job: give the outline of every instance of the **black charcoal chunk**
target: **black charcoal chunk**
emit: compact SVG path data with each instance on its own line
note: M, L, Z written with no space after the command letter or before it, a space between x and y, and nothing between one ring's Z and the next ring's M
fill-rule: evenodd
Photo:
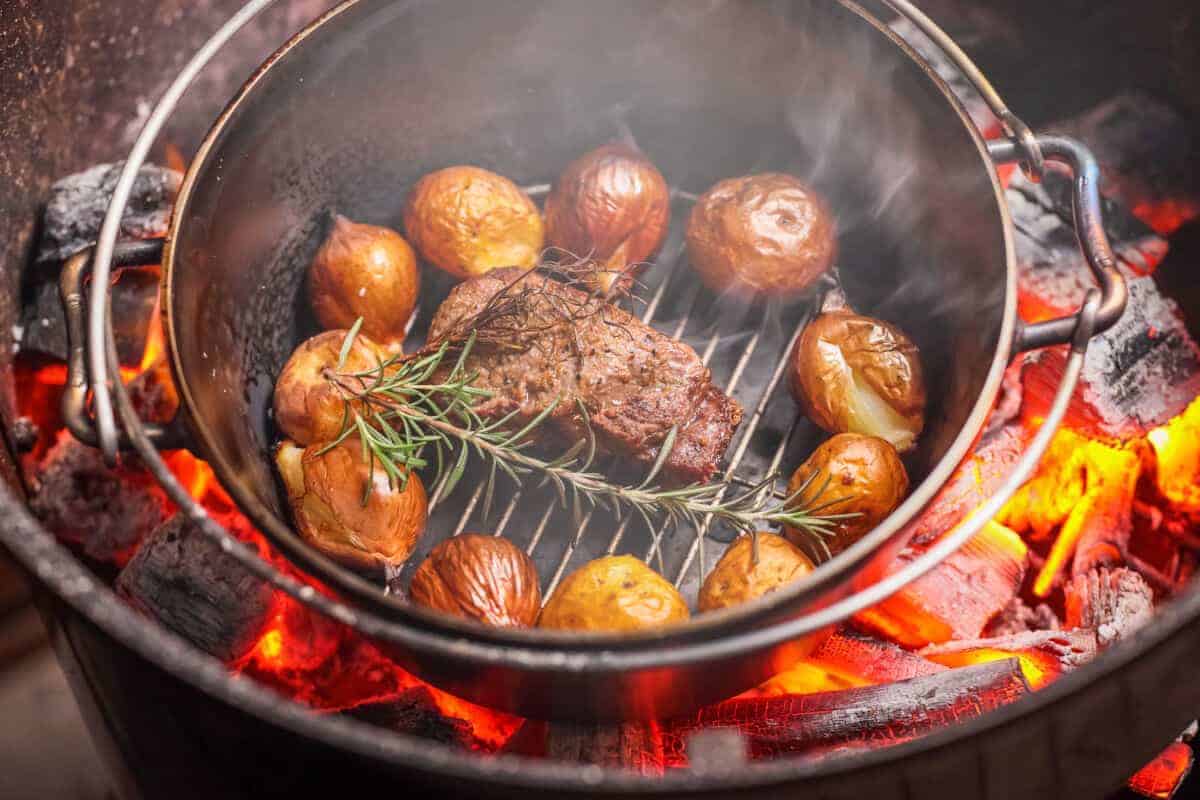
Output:
M99 165L62 179L52 185L43 220L43 228L36 259L39 263L62 261L95 243L123 163ZM164 235L167 229L172 208L182 180L180 172L153 165L145 165L139 171L122 222L120 234L122 238L143 239Z
M239 660L256 645L274 613L275 595L270 585L251 574L215 542L180 513L152 533L117 578L117 590L131 605L208 653L227 663Z

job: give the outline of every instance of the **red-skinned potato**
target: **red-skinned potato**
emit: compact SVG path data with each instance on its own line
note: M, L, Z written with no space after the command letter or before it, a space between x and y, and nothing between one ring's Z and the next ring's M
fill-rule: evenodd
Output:
M414 572L409 591L410 600L416 605L500 627L530 627L536 622L541 606L541 595L538 577L533 562L525 552L505 538L474 533L462 533L438 544Z
M670 191L665 178L638 149L622 144L609 144L596 149L573 161L560 176L546 200L545 207L546 240L549 245L590 261L595 269L593 281L596 289L608 293L621 281L628 285L632 280L631 266L644 262L657 252L667 234L670 216Z
M357 441L352 439L327 451L318 445L301 448L293 442L283 442L276 452L276 464L285 486L296 529L306 541L327 555L353 568L376 571L388 566L399 566L407 559L424 529L427 516L427 496L418 475L409 474L406 481L390 485L385 472L364 462Z
M806 415L818 426L832 433L851 432L884 438L902 452L912 449L924 425L926 393L918 349L904 333L890 323L844 310L821 313L801 333L790 356L789 377L793 393Z
M837 253L836 225L832 213L820 196L794 176L781 173L765 173L722 180L702 195L693 208L688 221L686 239L689 262L707 286L718 292L788 296L803 292L831 268Z
M395 348L402 342L407 324L415 307L420 287L420 276L413 250L399 234L387 228L356 223L338 214L329 234L310 265L308 279L310 303L320 324L326 329L349 329L361 317L363 321L361 330L380 344Z
M730 545L704 581L699 594L698 607L701 612L736 606L763 596L807 575L814 569L812 562L801 550L783 537L767 532L759 532L753 535L742 535Z
M286 363L275 385L273 402L275 421L286 437L304 446L334 440L341 433L345 419L346 401L334 381L341 349L348 333L344 330L333 330L316 335L300 345ZM340 373L347 375L376 368L384 357L378 345L360 333L352 344ZM360 404L351 400L351 407L361 408ZM352 383L359 379L343 378Z
M902 502L908 490L909 481L905 468L894 447L884 439L852 433L836 434L821 444L793 474L788 484L788 495L796 495L793 503L802 507L825 505L824 511L831 514L852 514L856 515L836 522L833 531L834 537L823 539L831 554L835 555L856 542L885 518ZM802 542L805 533L786 527L785 534L794 542Z
M412 188L406 200L403 214L405 229L410 240L427 261L462 280L484 274L492 269L511 266L529 268L538 263L543 246L544 227L541 215L532 200L508 178L475 166L453 166L425 175Z

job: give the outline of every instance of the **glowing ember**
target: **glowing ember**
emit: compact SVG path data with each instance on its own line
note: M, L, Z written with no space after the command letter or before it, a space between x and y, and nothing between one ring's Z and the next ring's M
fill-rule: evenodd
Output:
M1150 431L1147 436L1157 458L1156 484L1163 497L1180 512L1190 514L1200 514L1200 398L1196 398L1183 413L1163 426Z
M1129 788L1143 796L1157 800L1170 800L1191 771L1194 761L1194 756L1190 746L1181 742L1175 742L1170 745L1153 760L1133 776L1128 783Z

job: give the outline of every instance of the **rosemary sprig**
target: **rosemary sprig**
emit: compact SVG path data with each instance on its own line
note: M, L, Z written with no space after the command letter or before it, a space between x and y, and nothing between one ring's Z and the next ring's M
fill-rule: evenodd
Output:
M553 485L564 508L569 506L578 522L587 508L606 507L618 517L636 513L656 539L662 525L690 524L698 532L707 520L719 520L741 533L752 533L764 523L785 525L811 534L818 548L824 549L823 538L832 536L837 522L854 514L828 513L833 503L819 503L824 485L805 506L797 502L810 487L813 478L784 499L776 499L771 490L778 477L773 474L727 498L731 484L718 481L674 488L655 482L669 456L678 431L672 427L662 443L655 461L639 485L628 486L613 482L592 468L598 450L585 407L580 402L576 407L588 435L554 458L545 458L530 451L534 433L560 406L557 400L518 429L512 425L516 412L488 422L475 413L477 403L493 394L474 385L476 375L466 369L467 358L476 343L477 331L471 330L460 344L446 338L432 351L409 357L393 356L367 371L346 373L338 369L326 374L344 397L346 414L342 433L326 450L357 434L367 463L384 469L391 483L406 481L409 471L435 467L431 505L449 495L457 486L473 453L488 466L482 513L488 514L499 472L521 487L530 476L541 476L540 485ZM453 365L447 373L442 368L453 358ZM351 341L357 330L351 330L346 341Z

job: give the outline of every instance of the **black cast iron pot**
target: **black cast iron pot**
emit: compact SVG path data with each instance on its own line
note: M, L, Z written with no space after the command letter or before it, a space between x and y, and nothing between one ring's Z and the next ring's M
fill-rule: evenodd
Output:
M1126 297L1099 221L1096 166L1086 150L1068 139L1034 136L1007 110L969 63L959 59L1012 132L1011 140L986 146L958 102L926 63L873 16L853 3L616 4L515 2L457 6L360 0L345 3L305 30L269 59L216 121L185 177L162 259L168 347L184 410L178 426L148 431L137 423L119 386L127 433L144 449L184 435L241 507L291 560L347 598L348 606L307 592L239 549L248 564L298 597L375 638L404 667L463 697L528 716L580 719L666 716L735 694L778 672L813 648L833 623L893 592L954 550L1000 507L1006 491L905 570L881 577L906 538L905 526L936 493L977 438L1011 356L1023 349L1072 342L1075 352L1055 408L1006 488L1009 493L1029 474L1057 424L1091 335L1116 321ZM305 311L304 273L331 209L362 221L395 225L408 186L434 168L472 162L531 185L552 179L569 160L625 129L676 187L698 194L722 177L770 169L795 173L823 192L839 219L843 279L858 309L899 322L921 346L931 401L921 446L909 464L916 488L900 508L868 535L792 588L661 631L619 636L489 628L412 607L307 547L291 530L273 475L270 399L274 375L312 326ZM1075 170L1081 243L1102 287L1082 314L1021 329L1017 324L1011 229L993 163L1022 159L1035 171L1056 160ZM104 349L104 276L93 282L90 354L101 447L115 449ZM85 437L83 371L77 368L66 416ZM125 261L158 261L155 246L137 242L118 251ZM957 58L956 48L914 8L895 2ZM82 256L64 272L76 313ZM81 319L75 313L75 367L82 364ZM113 242L101 236L98 260L106 270ZM182 506L202 513L176 486Z

